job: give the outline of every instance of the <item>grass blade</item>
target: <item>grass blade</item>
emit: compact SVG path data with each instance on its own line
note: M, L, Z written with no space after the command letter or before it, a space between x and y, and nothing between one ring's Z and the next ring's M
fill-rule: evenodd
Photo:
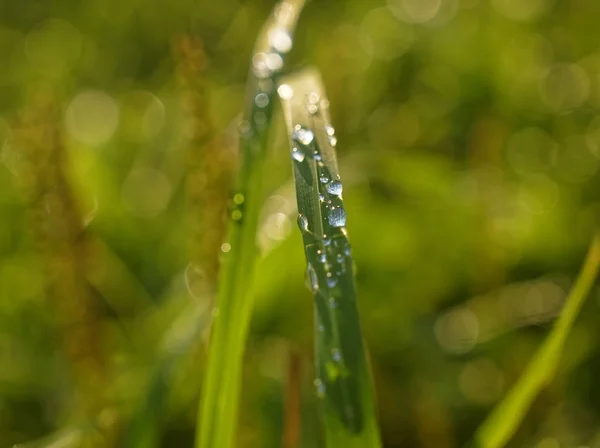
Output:
M600 264L600 233L597 233L592 242L585 261L573 288L566 300L560 315L552 330L515 385L507 396L494 410L477 431L475 437L475 446L483 448L499 448L505 446L512 436L538 393L552 380L567 338L579 312L590 290L595 282Z
M313 69L283 79L278 89L282 102L289 135L299 214L298 223L302 234L307 262L307 283L315 298L315 354L316 374L315 385L324 410L327 447L376 447L380 444L375 414L374 395L357 309L351 252L346 229L346 213L343 206L341 181L338 172L335 148L337 141L329 119L328 104L319 75Z
M227 242L224 246L223 261L215 309L207 369L198 419L196 448L226 448L232 446L235 432L243 353L252 307L252 291L256 253L255 238L259 214L262 202L262 182L264 162L273 106L275 80L283 66L283 57L291 48L293 30L304 2L300 0L287 0L277 5L272 15L259 35L252 61L247 90L248 107L240 129L241 136L240 149L242 160L238 181L238 188L233 197L234 207L231 213L231 222Z

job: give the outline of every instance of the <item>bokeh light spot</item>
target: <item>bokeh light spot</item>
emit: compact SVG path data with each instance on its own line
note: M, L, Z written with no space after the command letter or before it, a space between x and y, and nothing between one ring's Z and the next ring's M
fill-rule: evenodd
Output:
M69 133L76 139L85 144L92 146L98 146L107 142L113 135L117 127L119 120L119 109L114 99L107 94L101 91L87 91L79 94L72 100L67 109L66 114L66 126Z

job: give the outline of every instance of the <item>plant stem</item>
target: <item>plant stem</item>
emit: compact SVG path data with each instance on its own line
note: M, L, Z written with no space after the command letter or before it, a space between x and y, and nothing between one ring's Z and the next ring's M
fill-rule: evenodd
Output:
M531 404L540 391L552 381L567 338L573 326L577 316L596 279L600 265L600 232L597 232L592 241L582 268L572 289L566 300L560 315L550 333L517 382L506 397L494 410L478 430L475 435L475 446L483 448L500 448L506 445L515 432Z

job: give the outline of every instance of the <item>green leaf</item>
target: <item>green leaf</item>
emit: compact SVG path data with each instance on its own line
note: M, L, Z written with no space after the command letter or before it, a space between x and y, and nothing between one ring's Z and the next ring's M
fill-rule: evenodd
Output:
M380 443L376 420L373 388L358 315L351 249L346 230L346 213L342 198L343 188L338 171L335 148L337 139L329 118L329 105L318 73L312 69L281 79L278 90L282 103L289 136L299 215L298 224L302 234L307 262L306 280L315 298L315 336L316 392L322 403L327 447L379 447Z

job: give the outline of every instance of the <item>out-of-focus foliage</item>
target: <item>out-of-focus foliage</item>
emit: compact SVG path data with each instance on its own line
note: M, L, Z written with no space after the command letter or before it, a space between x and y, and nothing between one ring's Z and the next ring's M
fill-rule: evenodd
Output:
M329 95L357 274L358 300L377 390L383 444L390 447L457 447L465 443L518 377L544 337L576 275L600 211L600 3L594 0L391 0L387 1L309 2L299 23L289 66L318 65ZM37 439L79 422L90 412L78 378L87 355L102 358L100 395L106 407L96 415L101 427L112 427L132 438L149 432L166 447L192 445L204 357L200 326L209 322L208 310L214 287L190 259L203 251L193 247L185 176L190 167L189 142L208 124L185 108L173 42L182 34L192 34L202 43L205 65L199 69L213 138L202 143L208 158L235 151L237 122L244 103L244 85L254 38L273 3L112 0L68 1L0 1L0 247L0 447ZM319 446L311 368L312 306L304 281L303 247L295 227L295 203L283 126L280 117L265 177L265 202L257 242L261 250L254 313L244 372L238 446L279 447L283 441L289 352L301 353L301 447ZM509 446L547 447L600 446L600 348L598 291L594 289L568 341L554 382L537 398ZM60 136L60 160L31 159L24 143L49 128ZM52 97L57 118L31 119L31 110L40 112L39 95ZM69 348L89 338L103 343L75 356ZM99 316L88 333L70 330L91 316ZM68 305L73 299L86 300L84 309ZM53 143L43 138L35 142L47 151Z

